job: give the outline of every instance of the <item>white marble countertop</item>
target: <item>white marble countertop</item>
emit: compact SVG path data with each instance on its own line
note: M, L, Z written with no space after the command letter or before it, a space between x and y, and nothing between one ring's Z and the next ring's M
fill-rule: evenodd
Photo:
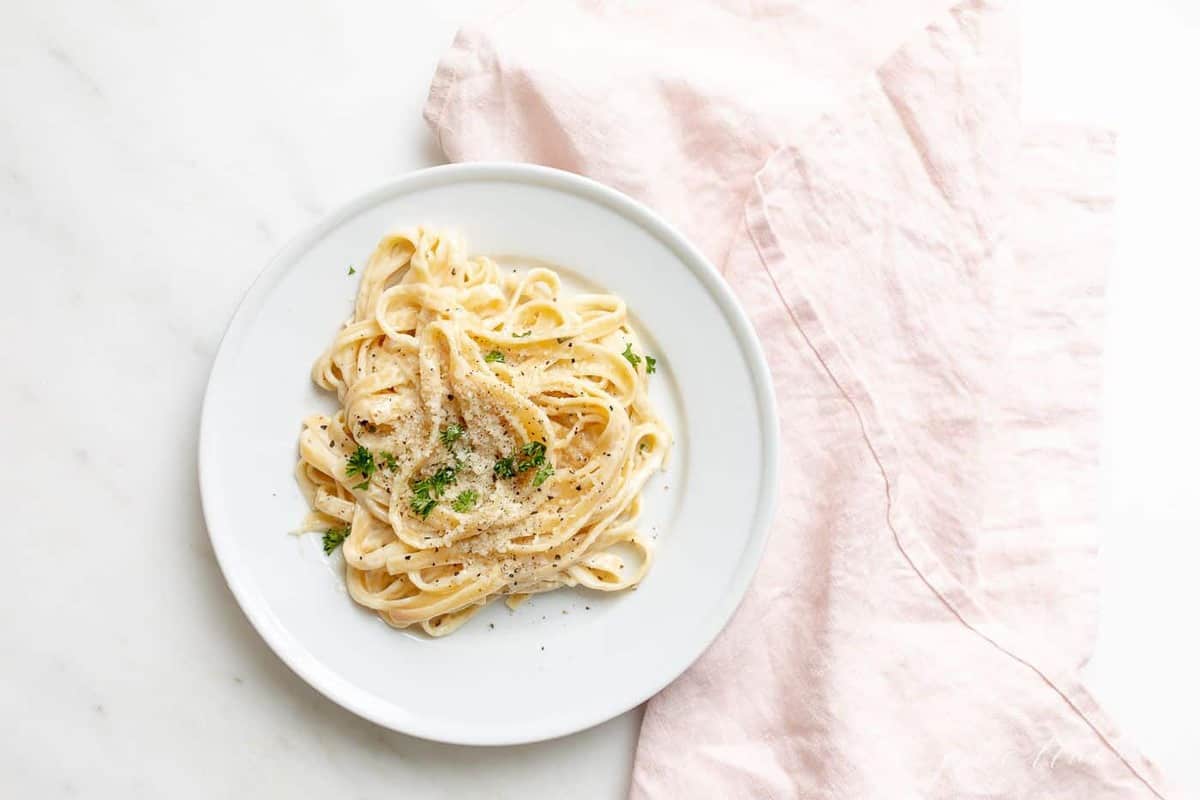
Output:
M477 749L431 744L378 728L324 700L283 666L250 629L226 588L212 556L200 512L194 458L201 394L218 341L236 303L262 265L292 233L379 179L440 160L419 113L434 62L464 18L487 5L480 0L336 3L330 0L187 3L147 0L43 1L0 5L0 240L8 302L0 323L5 349L0 408L10 427L0 481L10 522L4 549L8 575L0 584L0 795L8 797L378 797L388 793L430 798L621 797L626 790L639 712L556 742L512 748ZM1104 119L1122 133L1121 249L1111 282L1106 401L1107 515L1102 628L1089 676L1115 716L1168 771L1183 773L1200 750L1200 656L1193 613L1200 605L1200 513L1194 500L1200 435L1200 326L1195 187L1200 184L1200 116L1193 79L1200 73L1200 14L1188 0L1153 0L1133 12L1081 0L1049 0L1027 11L1026 71L1031 113Z

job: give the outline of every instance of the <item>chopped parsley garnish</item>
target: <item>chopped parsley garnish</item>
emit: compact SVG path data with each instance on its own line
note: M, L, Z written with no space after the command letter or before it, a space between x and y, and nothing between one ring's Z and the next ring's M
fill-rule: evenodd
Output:
M536 441L527 443L520 449L519 454L520 458L516 465L518 472L524 472L542 466L545 462L545 455L546 449L545 444Z
M393 453L387 452L380 452L377 466L381 469L387 469L391 472L395 472L398 468L398 462L397 458Z
M440 498L446 489L457 481L457 465L451 464L439 467L428 480L431 482L434 494L436 497Z
M356 274L356 269L351 265L348 270L348 275L352 275Z
M410 484L413 494L409 504L413 512L423 518L427 517L438 502L448 487L457 481L457 465L451 464L439 467L428 477L415 481Z
M530 330L528 330L523 333L519 334L513 334L513 338L524 338L530 336L533 332Z
M541 465L535 474L533 481L533 487L540 487L550 476L554 474L554 469L552 465L548 463Z
M463 436L464 430L462 426L456 423L452 423L441 431L439 437L442 444L449 448L458 440Z
M330 555L337 547L341 545L350 533L350 527L344 527L342 528L330 529L326 530L322 537L323 549L326 555Z
M511 456L496 460L493 470L494 474L497 478L506 478L516 476L516 471L514 467L514 460Z
M409 502L410 508L413 513L425 519L437 504L438 500L430 495L430 489L427 485L420 488L414 487L415 491Z
M361 475L364 479L361 483L352 488L358 489L367 489L371 479L376 470L376 465L368 449L359 445L353 454L348 458L345 472L347 476Z
M632 351L632 343L627 343L626 347L621 355L636 369L643 359L642 357ZM646 354L644 357L646 364L646 375L655 374L657 366L657 358Z
M497 478L507 478L514 477L519 473L524 473L530 470L537 470L533 485L538 487L554 472L553 467L546 459L546 445L538 441L531 441L522 446L515 455L496 460L494 467L494 473Z
M468 489L460 493L452 502L452 508L456 511L461 513L469 511L477 503L478 496L476 492Z
M489 351L485 356L485 362L491 363L494 362L505 363L505 357L504 353L498 350Z

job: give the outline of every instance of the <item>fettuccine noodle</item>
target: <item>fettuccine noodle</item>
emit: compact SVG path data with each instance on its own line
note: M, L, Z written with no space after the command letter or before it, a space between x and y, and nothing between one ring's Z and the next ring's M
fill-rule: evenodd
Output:
M312 509L303 529L326 532L327 550L341 542L350 597L398 628L418 624L433 637L452 632L489 601L504 596L512 606L529 595L571 585L612 592L637 585L651 564L651 543L636 527L642 487L667 456L671 436L647 398L647 386L657 362L643 351L630 326L623 300L610 294L565 294L554 270L504 268L486 257L468 257L463 243L452 236L422 228L383 238L363 272L353 315L312 369L314 382L337 395L341 407L334 416L315 415L304 420L297 476Z

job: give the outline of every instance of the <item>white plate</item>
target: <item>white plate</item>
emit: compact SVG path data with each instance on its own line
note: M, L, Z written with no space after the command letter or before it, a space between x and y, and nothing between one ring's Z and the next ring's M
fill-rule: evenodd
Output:
M759 561L776 493L778 427L768 368L750 325L713 267L661 218L613 189L565 172L514 163L435 167L395 179L353 201L289 244L258 278L233 318L217 355L205 400L200 435L199 468L205 518L225 578L251 623L290 668L330 699L383 726L429 739L466 744L513 744L561 736L600 723L641 703L670 682L697 658L731 616ZM646 488L643 527L658 538L655 564L637 591L610 595L580 589L541 594L514 612L496 602L450 637L436 640L391 628L349 599L342 584L340 555L325 557L318 535L290 536L307 509L293 476L301 418L335 403L310 383L309 368L350 312L359 277L346 275L349 264L361 266L386 230L423 223L459 229L473 253L520 256L556 264L567 275L623 296L647 351L660 359L651 392L676 436L669 467Z

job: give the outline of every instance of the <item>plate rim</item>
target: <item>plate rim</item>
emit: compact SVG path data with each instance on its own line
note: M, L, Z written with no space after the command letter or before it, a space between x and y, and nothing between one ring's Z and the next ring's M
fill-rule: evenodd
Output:
M640 202L593 179L554 168L518 162L488 161L432 166L389 178L359 193L304 228L285 243L256 276L237 305L220 339L203 395L198 432L197 465L201 504L206 530L224 580L245 617L270 650L299 678L332 702L382 727L428 740L461 745L503 746L545 741L585 730L614 718L647 701L679 677L705 652L731 619L746 594L764 552L778 498L780 429L774 387L765 353L749 319L716 267L672 225ZM446 730L446 725L423 725L418 717L399 717L368 701L373 696L293 644L289 634L275 620L270 604L241 574L233 534L214 525L217 485L212 435L212 396L233 359L232 345L254 317L247 312L267 297L285 267L345 220L387 197L447 185L483 181L528 184L569 192L614 211L667 246L702 284L731 326L751 376L763 427L762 482L746 548L719 604L686 654L673 658L664 678L650 682L634 701L598 714L573 715L566 713L535 735L474 735L470 730Z

